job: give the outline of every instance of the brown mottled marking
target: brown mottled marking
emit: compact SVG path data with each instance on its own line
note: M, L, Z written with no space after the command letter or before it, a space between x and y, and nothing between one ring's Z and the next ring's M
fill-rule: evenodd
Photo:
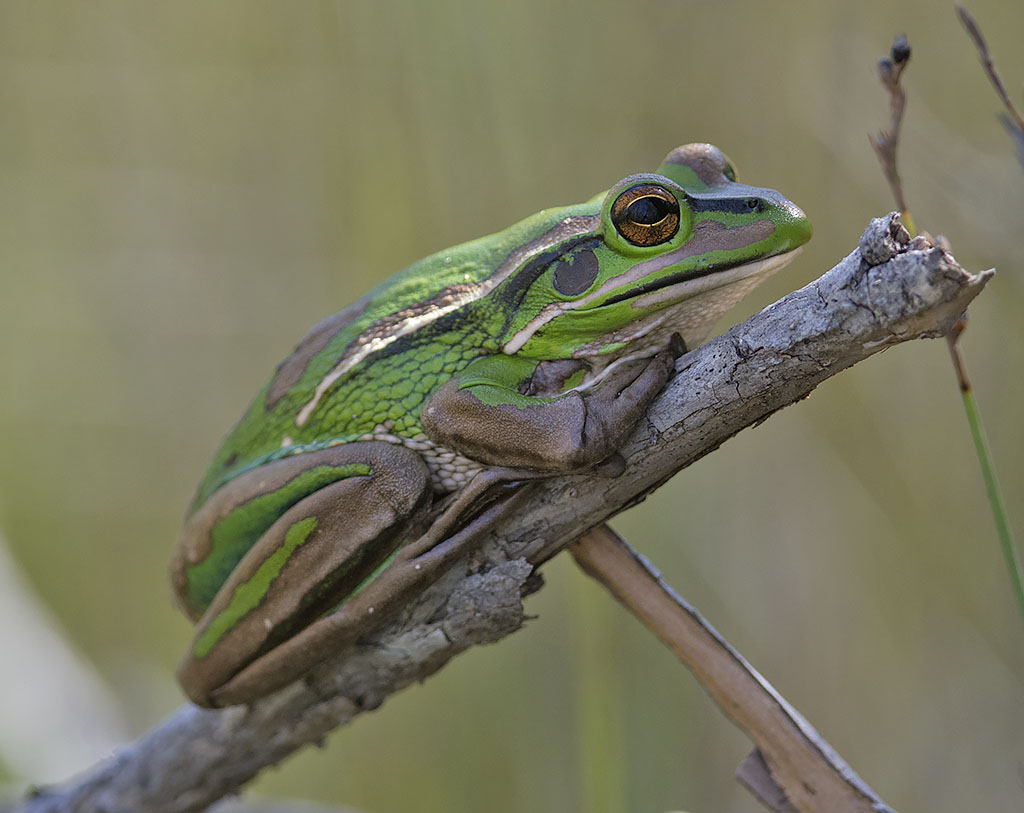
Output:
M729 163L723 153L716 147L710 144L689 144L675 148L665 159L665 163L674 163L687 166L694 171L703 182L709 185L720 185L729 181L724 172Z
M341 360L343 362L367 345L373 344L379 340L396 334L401 326L411 320L415 320L434 311L444 312L476 295L478 286L472 283L455 283L443 289L430 298L411 304L400 310L381 317L368 326L363 333L359 335L347 349Z
M347 307L314 325L289 356L279 364L269 387L264 408L269 412L299 382L311 358L324 349L336 334L361 315L368 305L368 300L358 300Z

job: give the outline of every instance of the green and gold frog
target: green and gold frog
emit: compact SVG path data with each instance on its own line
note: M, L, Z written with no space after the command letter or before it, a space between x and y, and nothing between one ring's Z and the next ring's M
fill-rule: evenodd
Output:
M723 152L706 143L675 148L655 173L631 175L584 203L544 210L502 231L434 254L404 269L343 310L317 324L280 365L222 444L199 486L172 567L172 583L184 611L197 623L178 673L188 697L203 706L219 706L252 701L298 678L429 585L472 539L454 532L492 482L589 470L610 460L669 378L679 353L702 342L718 317L770 274L785 265L811 236L811 223L800 209L774 190L741 185Z

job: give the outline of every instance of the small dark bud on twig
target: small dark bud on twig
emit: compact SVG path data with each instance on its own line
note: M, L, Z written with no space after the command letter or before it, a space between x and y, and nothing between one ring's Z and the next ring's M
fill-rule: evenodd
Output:
M890 55L893 62L897 65L901 65L909 60L911 53L911 49L908 41L905 35L901 34L895 38L891 47Z

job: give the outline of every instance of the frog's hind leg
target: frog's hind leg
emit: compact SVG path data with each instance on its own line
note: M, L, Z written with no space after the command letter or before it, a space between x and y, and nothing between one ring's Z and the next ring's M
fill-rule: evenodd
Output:
M279 688L299 677L304 670L295 670L295 663L312 663L351 644L439 578L459 558L481 541L488 531L498 526L517 508L524 491L518 488L520 481L541 475L520 470L504 469L481 472L423 534L398 551L385 570L360 587L357 592L332 611L310 624L269 652L259 661L242 670L211 695L215 705L229 705L251 701L271 688ZM492 488L511 487L492 501Z
M263 658L353 592L396 548L422 530L432 498L429 474L419 455L401 446L369 442L347 444L276 461L246 473L219 490L189 521L182 551L172 573L176 582L201 581L202 573L190 574L188 570L209 566L228 573L197 624L191 647L179 667L179 680L195 703L212 706L214 691L241 670L260 675ZM290 669L298 676L326 654L305 662L293 662ZM179 585L179 595L188 590Z

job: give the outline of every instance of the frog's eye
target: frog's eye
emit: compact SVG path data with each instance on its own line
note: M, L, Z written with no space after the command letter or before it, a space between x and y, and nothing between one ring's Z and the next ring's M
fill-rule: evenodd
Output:
M632 245L643 247L656 246L669 240L678 232L680 220L679 203L673 194L664 188L655 184L640 184L623 191L612 205L610 213L611 220L619 234Z

